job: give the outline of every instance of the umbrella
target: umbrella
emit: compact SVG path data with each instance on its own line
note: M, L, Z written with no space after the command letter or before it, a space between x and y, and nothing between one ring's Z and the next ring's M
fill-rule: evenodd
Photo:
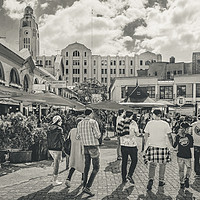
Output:
M102 102L90 104L86 106L93 108L94 109L100 109L104 110L117 111L120 109L122 109L126 110L131 109L130 107L126 105L122 105L116 102L112 101L102 101Z
M156 102L152 103L144 103L146 102L138 103L128 102L124 102L119 104L126 105L127 105L134 108L139 108L148 107L152 108L155 107L153 108L158 107L166 107L166 105L165 104Z
M163 100L158 100L157 103L161 103L168 106L174 106L174 104L170 102Z

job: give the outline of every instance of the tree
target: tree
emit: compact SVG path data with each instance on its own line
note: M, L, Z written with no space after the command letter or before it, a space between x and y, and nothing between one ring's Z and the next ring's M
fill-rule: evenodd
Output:
M107 100L107 86L100 83L98 80L90 78L83 82L79 84L78 83L74 89L74 91L78 94L78 98L81 103L85 104L92 103L94 99L95 94L100 94L95 96L100 96L100 100L103 101Z

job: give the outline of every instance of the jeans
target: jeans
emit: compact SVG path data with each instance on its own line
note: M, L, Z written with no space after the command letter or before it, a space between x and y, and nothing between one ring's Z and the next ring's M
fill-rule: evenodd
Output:
M138 150L137 147L133 147L121 146L122 160L122 170L121 168L122 174L122 180L124 181L126 180L127 170L128 155L130 155L131 159L131 163L129 169L128 176L132 177L133 174L137 164L138 158L137 154Z
M184 183L185 178L184 173L184 168L186 165L187 170L186 171L186 177L189 178L190 178L191 172L191 161L190 157L189 159L177 157L178 167L179 165L179 171L180 183Z
M54 161L54 169L53 173L54 175L58 175L59 165L59 164L61 160L62 155L62 151L59 151L49 150L49 152L52 157Z
M121 151L120 138L121 137L117 136L117 142L118 140L117 147L117 158L122 157Z
M72 175L74 174L75 170L75 168L70 168L69 173L67 179L67 180L71 181ZM82 181L84 177L83 178L83 173L82 176Z
M155 174L155 172L157 164L156 162L150 162L149 167L149 181L150 179L154 180ZM163 181L164 183L164 178L166 166L166 163L160 163L159 166L159 181Z
M100 154L99 147L97 146L84 146L85 161L84 176L83 183L83 187L91 188L89 187L91 187L96 176L99 170L100 166L99 156ZM89 179L88 181L88 174L90 169L91 161L92 160L93 169Z
M194 170L196 174L196 175L200 175L200 146L194 146Z

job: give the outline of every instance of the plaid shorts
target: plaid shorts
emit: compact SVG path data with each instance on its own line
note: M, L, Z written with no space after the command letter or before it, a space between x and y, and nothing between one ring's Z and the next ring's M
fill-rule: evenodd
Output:
M167 148L162 148L149 146L144 153L143 157L144 159L145 165L148 162L165 163L169 162L171 161L171 157L170 150L166 147Z

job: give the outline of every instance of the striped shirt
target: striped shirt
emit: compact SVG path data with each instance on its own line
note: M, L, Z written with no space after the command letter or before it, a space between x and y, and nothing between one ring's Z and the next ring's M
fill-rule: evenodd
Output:
M81 139L82 142L84 146L90 146L99 145L99 141L98 140L101 136L100 129L99 131L99 126L96 120L86 117L86 118L82 120L82 121L78 123L77 130L76 139Z

